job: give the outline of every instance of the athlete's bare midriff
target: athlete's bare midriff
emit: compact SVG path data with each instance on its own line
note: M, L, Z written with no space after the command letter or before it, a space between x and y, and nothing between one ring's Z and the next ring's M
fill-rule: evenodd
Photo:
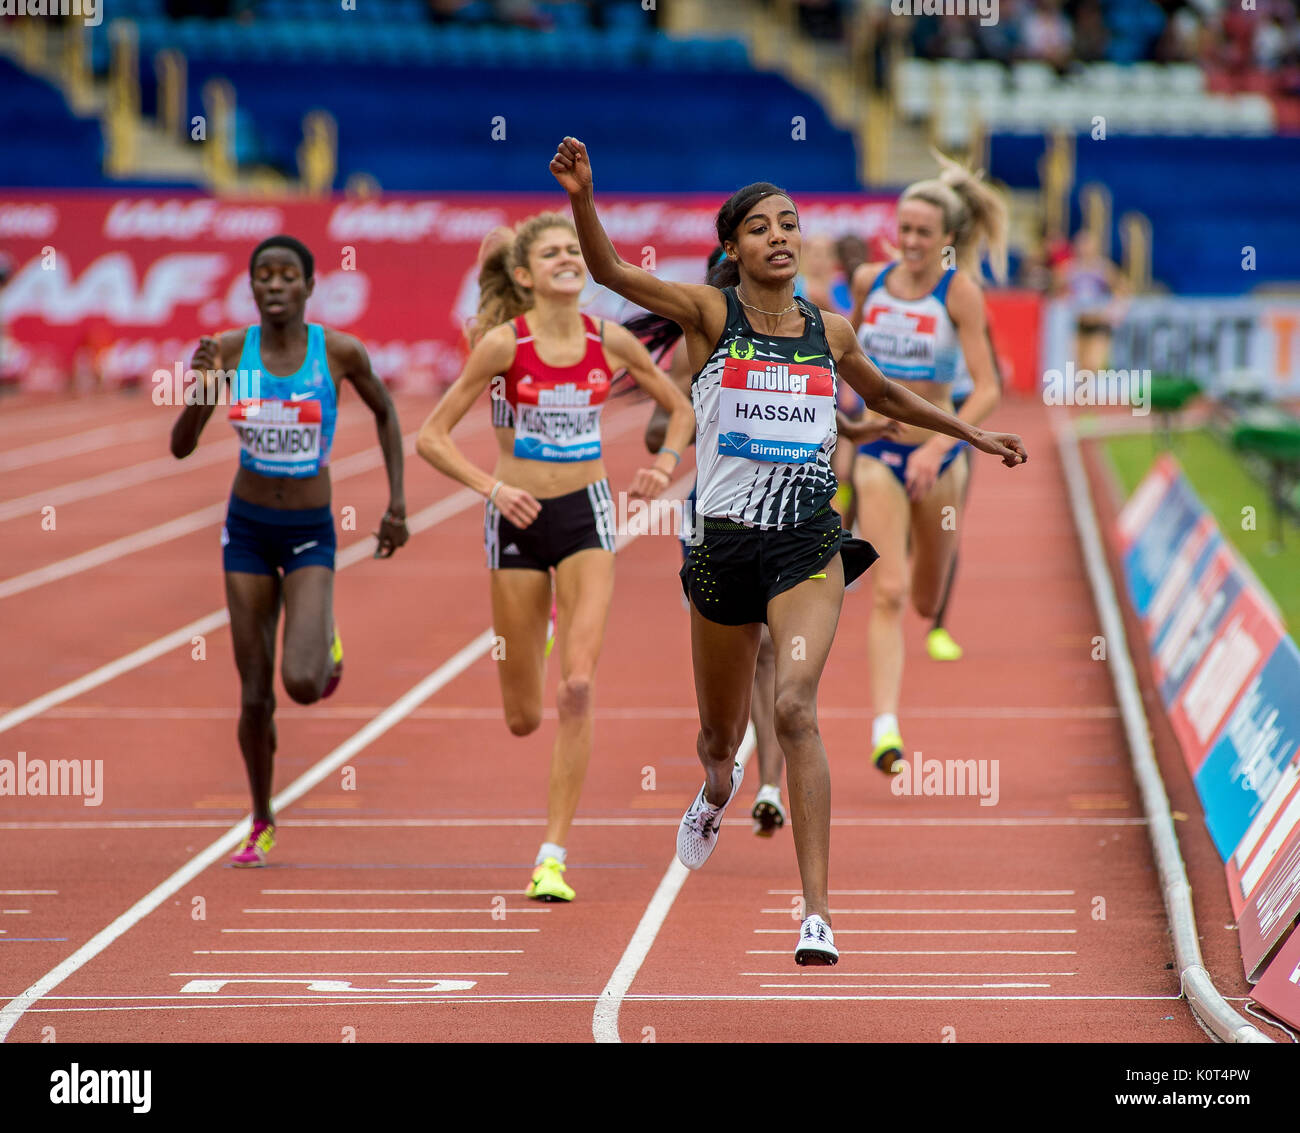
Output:
M567 462L557 462L527 459L515 456L513 451L516 435L514 428L497 427L495 431L500 452L492 476L514 487L521 489L540 500L567 495L607 478L603 459Z

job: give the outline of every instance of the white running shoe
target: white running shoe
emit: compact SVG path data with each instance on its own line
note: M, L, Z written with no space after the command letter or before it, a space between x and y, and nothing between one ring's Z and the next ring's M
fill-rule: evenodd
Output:
M743 768L738 762L733 765L731 780L731 791L726 803L719 807L714 807L705 800L704 786L685 814L679 827L677 838L677 858L687 869L696 870L704 864L712 853L717 841L720 824L727 807L735 796L743 779Z
M835 965L838 960L838 953L830 926L817 914L811 914L802 922L799 942L795 951L795 962L800 965Z
M785 824L787 816L781 798L780 787L765 783L757 793L751 813L753 820L753 834L762 837L772 837L777 829Z

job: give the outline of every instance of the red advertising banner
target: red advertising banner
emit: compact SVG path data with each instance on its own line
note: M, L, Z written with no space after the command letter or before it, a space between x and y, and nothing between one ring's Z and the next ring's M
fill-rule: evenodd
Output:
M366 344L377 374L397 386L426 392L457 377L463 360L461 330L476 301L476 254L486 232L545 210L568 211L564 194L419 196L393 193L374 200L277 201L216 199L199 194L145 195L82 193L0 194L0 249L13 261L14 275L0 295L0 323L6 335L0 365L4 375L34 389L61 389L69 382L114 384L150 379L157 370L183 369L199 336L257 320L248 284L248 257L259 240L284 231L299 237L315 254L316 280L307 318L356 335ZM621 256L669 279L702 280L705 258L716 242L713 223L721 198L693 194L668 200L602 196L600 215ZM861 236L874 259L894 233L894 198L799 196L804 233ZM635 312L622 299L592 286L584 304L598 314L621 319Z

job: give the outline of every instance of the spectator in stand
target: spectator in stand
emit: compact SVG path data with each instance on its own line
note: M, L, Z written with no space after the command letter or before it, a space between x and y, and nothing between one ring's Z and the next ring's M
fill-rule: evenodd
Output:
M1105 62L1109 38L1109 34L1101 5L1099 0L1082 0L1076 11L1073 38L1073 59L1081 63Z
M797 18L800 29L814 39L834 41L843 40L845 33L844 17L840 0L797 0Z
M1021 18L1020 57L1049 63L1061 73L1070 63L1073 44L1073 30L1062 9L1061 0L1036 0Z

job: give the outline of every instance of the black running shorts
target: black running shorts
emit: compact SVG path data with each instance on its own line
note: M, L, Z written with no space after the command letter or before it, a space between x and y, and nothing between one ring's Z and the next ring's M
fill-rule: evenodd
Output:
M488 502L485 513L485 549L489 568L547 570L581 550L597 548L613 552L615 548L614 524L615 516L608 480L601 480L567 495L539 500L541 511L537 518L525 528L519 528L505 518L494 504Z
M720 519L696 517L703 529L702 541L690 547L687 559L679 573L686 596L705 617L719 624L736 625L767 621L767 604L776 596L821 573L836 553L842 556L846 586L864 573L879 556L869 543L845 535L838 514L828 505L803 524L781 530L763 530Z

